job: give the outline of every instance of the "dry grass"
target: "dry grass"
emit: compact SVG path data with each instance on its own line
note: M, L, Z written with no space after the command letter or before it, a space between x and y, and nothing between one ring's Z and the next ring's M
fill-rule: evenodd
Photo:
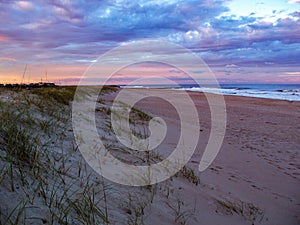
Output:
M251 203L247 203L240 200L231 201L227 200L225 200L215 199L218 208L217 211L226 215L237 214L241 216L246 220L251 222L253 224L258 221L259 222L263 221L264 215L264 211L258 208L258 207Z

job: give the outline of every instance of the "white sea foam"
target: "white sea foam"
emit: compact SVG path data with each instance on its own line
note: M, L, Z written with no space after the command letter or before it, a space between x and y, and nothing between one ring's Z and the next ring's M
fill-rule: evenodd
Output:
M300 101L300 84L225 84L221 84L221 88L213 87L200 87L192 85L182 85L181 87L158 85L149 85L127 86L121 86L124 88L159 88L168 89L183 90L199 92L213 93L215 94L232 95L250 97L262 98L283 100L296 101Z
M283 100L296 101L300 101L300 92L298 89L292 90L267 91L254 89L249 89L229 88L220 88L222 89L214 88L205 88L194 87L190 88L181 88L184 90L194 91L210 93L228 95L232 95L250 97L263 98L274 99Z

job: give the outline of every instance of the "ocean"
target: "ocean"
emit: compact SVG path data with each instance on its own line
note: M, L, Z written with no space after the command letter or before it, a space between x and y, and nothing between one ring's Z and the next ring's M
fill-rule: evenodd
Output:
M121 86L127 88L154 88L173 89L193 91L201 92L216 93L220 93L220 92L224 95L231 95L252 97L261 98L273 99L295 101L300 101L300 84L220 84L220 88L219 90L215 88L211 87L199 87L198 85L190 84L184 84L177 87L161 85L151 85L129 86Z

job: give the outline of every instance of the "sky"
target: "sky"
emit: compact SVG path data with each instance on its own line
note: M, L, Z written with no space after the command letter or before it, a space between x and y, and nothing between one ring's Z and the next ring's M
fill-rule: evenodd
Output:
M62 84L76 84L86 70L99 56L116 47L129 43L151 39L167 41L181 46L190 50L204 61L214 73L220 83L300 83L300 0L148 0L100 0L46 0L20 1L0 0L0 83L11 83L47 81ZM155 71L166 76L173 76L179 80L183 75L175 69L153 64L149 65L142 64L127 68L116 75L116 79L121 76L134 79ZM23 73L27 64L27 68L24 78ZM176 53L169 52L170 57Z

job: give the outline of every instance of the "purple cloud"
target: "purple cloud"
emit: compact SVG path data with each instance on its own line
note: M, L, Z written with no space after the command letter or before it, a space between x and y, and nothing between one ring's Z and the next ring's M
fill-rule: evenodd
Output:
M126 0L122 1L108 0L99 1L93 0L85 1L81 0L71 1L50 0L42 1L2 1L0 3L2 11L0 15L0 41L4 43L0 51L3 58L13 58L20 62L29 63L49 62L80 63L85 64L106 51L124 42L138 40L146 38L158 38L175 42L189 48L211 65L266 65L265 62L271 62L275 64L299 65L300 55L300 19L299 4L293 4L295 11L277 18L281 11L271 9L272 15L268 17L258 16L255 12L247 16L225 15L231 11L226 0L194 0L162 1L156 0L148 1L144 0L132 1Z

